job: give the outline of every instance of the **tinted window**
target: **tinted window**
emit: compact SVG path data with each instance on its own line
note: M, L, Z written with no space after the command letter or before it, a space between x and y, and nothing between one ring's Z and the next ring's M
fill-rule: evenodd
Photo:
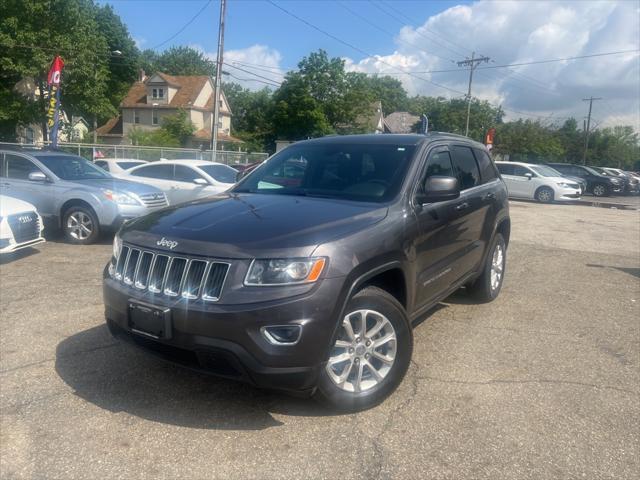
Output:
M514 171L513 175L518 176L524 177L527 173L532 174L531 170L525 167L518 165L514 165Z
M235 183L238 171L231 167L224 165L207 165L198 167L210 176L215 180L219 182L226 183Z
M10 178L24 180L28 180L29 174L33 172L39 172L40 170L34 163L27 159L22 157L6 153L5 158L7 165L7 177Z
M144 164L146 162L130 161L126 161L122 162L117 162L117 165L121 168L125 170L132 168L136 166Z
M495 165L497 166L497 167L501 175L513 175L514 170L514 166L511 164L506 164L500 163Z
M172 180L173 176L173 165L167 164L163 164L159 165L153 165L142 167L135 171L130 174L133 176L137 176L141 177L161 179L168 180Z
M64 180L86 180L108 178L112 178L109 174L89 161L81 157L69 155L37 155L37 159L41 162L58 177Z
M344 141L328 143L303 143L294 145L281 151L262 164L236 187L233 191L242 192L316 196L380 202L390 200L398 193L414 154L415 145L349 143Z
M95 161L94 163L99 167L107 171L109 171L109 167L107 162L105 161Z
M486 183L491 181L495 179L497 175L496 169L493 162L487 152L479 149L474 149L475 156L479 166L481 175L482 183Z
M201 175L191 168L183 165L174 165L175 170L174 171L174 180L182 182L187 182L192 183L196 179L205 179Z
M453 165L456 170L461 190L472 188L480 183L480 175L477 163L470 147L454 146L451 149Z
M558 164L555 164L551 165L552 168L560 172L567 174L569 174L570 168L572 166L568 165Z
M432 176L455 176L453 169L450 155L448 151L441 151L431 154L428 160L428 164L425 179Z

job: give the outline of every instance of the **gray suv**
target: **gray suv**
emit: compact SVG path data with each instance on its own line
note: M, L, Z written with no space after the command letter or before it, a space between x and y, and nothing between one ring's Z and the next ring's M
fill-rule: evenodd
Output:
M67 241L76 244L89 244L95 242L103 230L117 230L124 221L149 213L168 205L165 193L154 187L115 178L108 173L81 157L56 151L38 150L23 150L17 151L0 149L0 193L29 202L34 205L43 219L54 219L62 229Z

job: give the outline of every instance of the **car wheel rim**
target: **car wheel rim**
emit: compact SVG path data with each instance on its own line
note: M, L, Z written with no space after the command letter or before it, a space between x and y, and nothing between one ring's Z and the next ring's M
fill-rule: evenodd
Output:
M362 309L351 312L344 317L335 343L332 349L326 368L329 377L336 386L345 391L353 393L359 393L370 389L381 383L389 373L395 361L397 350L397 339L395 330L388 318L379 312L372 310Z
M599 196L603 195L604 193L604 188L601 186L596 186L594 189L594 195Z
M502 278L504 267L504 251L502 245L497 244L494 250L492 261L491 272L491 288L494 292L500 285Z
M551 197L551 195L549 191L547 190L543 190L539 192L539 200L543 202L547 202L550 201Z
M67 230L72 237L78 240L86 240L93 232L93 223L90 217L85 212L77 211L69 215L67 222Z

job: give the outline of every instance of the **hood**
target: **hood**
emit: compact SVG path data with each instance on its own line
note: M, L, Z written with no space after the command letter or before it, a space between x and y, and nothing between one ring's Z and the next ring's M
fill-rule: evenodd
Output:
M161 193L161 190L155 187L145 184L114 177L99 179L94 179L83 181L79 181L76 183L91 187L108 189L125 193L132 193L140 195L142 194L157 193Z
M36 208L31 204L25 201L8 196L4 195L0 195L0 216L4 217L13 214L28 211L36 211Z
M264 257L276 255L299 256L309 256L318 245L344 236L374 224L385 218L388 210L386 206L327 199L271 194L241 194L229 193L178 205L154 212L126 224L121 233L124 240L143 246L155 248L170 242L178 242L171 251L175 253L196 254L226 258L237 258ZM167 242L158 243L163 237Z

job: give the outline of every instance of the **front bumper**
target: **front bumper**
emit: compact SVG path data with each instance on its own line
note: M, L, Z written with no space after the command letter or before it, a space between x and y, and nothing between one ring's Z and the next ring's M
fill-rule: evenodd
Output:
M576 200L580 198L581 194L581 190L579 189L558 187L556 191L554 200L559 201L567 201Z
M140 292L113 279L105 272L103 290L107 325L113 335L160 357L183 366L203 372L244 381L259 387L308 392L312 391L316 384L319 371L327 357L329 346L337 324L343 279L323 279L307 294L281 300L239 305L172 299L146 292ZM130 326L129 304L133 301L171 310L171 338L153 339L133 332ZM261 332L261 328L267 325L302 325L300 338L295 345L272 345Z
M37 216L37 226L34 232L26 238L22 238L22 241L16 241L16 238L6 218L0 221L0 254L10 253L18 250L36 245L45 242L45 240L42 236L42 232L44 228L42 220L40 216Z

